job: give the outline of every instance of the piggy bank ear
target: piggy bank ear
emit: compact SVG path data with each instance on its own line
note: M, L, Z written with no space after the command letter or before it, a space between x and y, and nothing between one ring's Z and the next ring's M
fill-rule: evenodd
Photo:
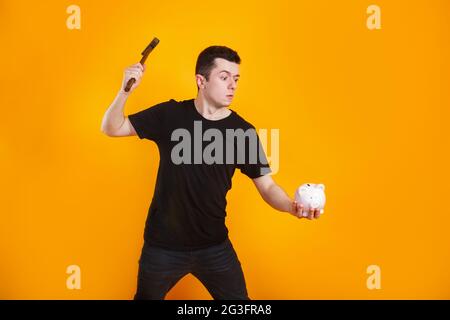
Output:
M299 192L306 192L308 189L308 187L304 186L302 186L299 188Z
M325 188L326 187L322 184L318 184L317 187L322 189L323 191Z

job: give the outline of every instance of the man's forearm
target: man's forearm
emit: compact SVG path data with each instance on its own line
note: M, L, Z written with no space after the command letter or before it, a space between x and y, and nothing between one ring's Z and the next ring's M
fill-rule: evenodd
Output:
M112 132L120 128L123 123L125 119L124 114L124 107L129 95L122 90L120 90L112 103L105 113L103 118L101 127L101 131L105 133Z
M293 201L288 195L278 184L274 183L263 193L261 194L264 200L271 206L275 209L279 211L286 212L291 212L292 205Z

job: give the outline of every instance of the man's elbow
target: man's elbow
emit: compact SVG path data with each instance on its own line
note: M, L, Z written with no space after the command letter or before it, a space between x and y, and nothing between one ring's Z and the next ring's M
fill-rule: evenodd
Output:
M101 133L102 133L107 136L110 137L114 137L113 131L112 133L111 130L106 129L108 128L101 127Z
M264 187L258 188L258 190L262 198L267 202L269 201L273 188L273 184L265 186Z
M109 136L108 132L107 131L104 127L101 127L100 129L101 133L105 134L105 135Z

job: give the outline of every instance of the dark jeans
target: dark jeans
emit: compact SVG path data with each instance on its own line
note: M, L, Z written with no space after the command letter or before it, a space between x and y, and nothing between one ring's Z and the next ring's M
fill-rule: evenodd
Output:
M163 300L168 292L181 278L190 273L198 279L206 288L215 300L251 300L248 296L244 277L240 262L230 240L228 239L222 243L203 249L187 251L173 251L154 246L144 243L139 261L139 265L137 289L134 299L137 300L145 299L154 300Z

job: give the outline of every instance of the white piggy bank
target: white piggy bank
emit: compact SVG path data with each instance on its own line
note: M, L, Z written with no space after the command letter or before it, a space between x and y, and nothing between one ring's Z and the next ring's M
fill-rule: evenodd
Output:
M299 203L303 205L303 216L307 216L310 209L311 208L315 209L319 208L322 215L324 211L324 207L326 199L324 191L325 187L323 184L319 184L305 183L300 186L296 191L295 196L295 200Z

